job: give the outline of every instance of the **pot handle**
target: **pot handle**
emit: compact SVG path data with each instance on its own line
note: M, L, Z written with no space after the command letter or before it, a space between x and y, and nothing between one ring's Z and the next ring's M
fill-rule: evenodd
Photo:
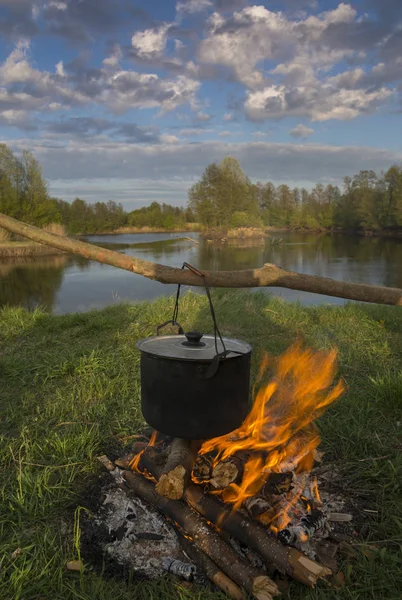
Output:
M217 323L216 316L211 296L210 290L207 284L205 274L186 262L183 262L182 269L186 268L199 277L200 277L203 283L208 300L214 327L214 337L216 354L212 360L204 377L207 379L214 377L219 369L220 361L226 357L228 353ZM181 288L181 284L178 284L176 299L172 320L173 324L177 324L177 320L179 311L179 301ZM220 341L223 349L223 351L219 353L218 340Z
M177 327L178 329L178 335L183 335L184 333L184 331L180 324L175 320L169 320L164 323L158 326L156 332L157 336L161 335L160 334L160 331L168 325L171 324Z

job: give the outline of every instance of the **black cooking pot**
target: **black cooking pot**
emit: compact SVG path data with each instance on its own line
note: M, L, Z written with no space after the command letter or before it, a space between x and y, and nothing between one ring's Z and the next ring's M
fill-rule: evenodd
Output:
M208 439L226 434L238 428L247 416L248 410L250 374L251 347L248 343L234 339L224 338L220 335L208 287L205 285L214 323L214 335L203 335L195 331L184 334L177 321L180 286L177 294L174 318L169 322L178 326L180 334L149 337L137 343L141 355L141 388L142 410L146 422L158 431L174 437L192 440ZM184 265L203 277L201 273L185 263Z

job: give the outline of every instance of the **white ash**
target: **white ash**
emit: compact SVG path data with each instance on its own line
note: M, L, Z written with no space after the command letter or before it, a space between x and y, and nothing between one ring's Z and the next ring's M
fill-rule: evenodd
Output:
M174 531L163 516L136 497L129 498L120 488L109 487L104 501L95 518L95 524L106 526L110 534L114 535L116 539L104 543L104 551L121 564L129 567L138 573L150 579L158 579L166 573L162 565L163 559L176 559L186 561Z

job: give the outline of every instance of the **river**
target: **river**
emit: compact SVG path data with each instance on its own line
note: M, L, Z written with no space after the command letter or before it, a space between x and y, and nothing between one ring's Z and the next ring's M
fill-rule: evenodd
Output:
M226 243L205 242L195 233L130 234L101 236L87 236L84 240L136 257L178 267L185 261L200 269L221 270L256 268L270 262L290 270L348 281L402 288L402 240L397 240L339 235L280 232L272 234L263 241L234 241ZM175 286L161 284L113 267L69 255L20 260L0 260L0 305L22 306L31 310L39 306L55 314L82 312L124 302L131 302L154 299L162 295L172 295L175 291ZM329 297L277 288L267 288L267 292L291 301L297 300L307 305L328 303L339 304L344 300ZM183 239L185 235L195 240Z

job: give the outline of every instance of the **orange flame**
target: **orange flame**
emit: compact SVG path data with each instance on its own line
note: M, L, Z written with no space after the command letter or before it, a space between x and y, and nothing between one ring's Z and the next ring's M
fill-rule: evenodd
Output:
M223 492L223 499L238 508L246 499L259 493L271 472L283 472L294 469L299 473L310 471L314 461L314 452L320 441L319 434L314 422L345 390L341 380L333 387L336 364L337 351L323 352L315 352L309 349L303 349L300 344L295 344L271 364L273 376L267 384L258 390L252 410L241 426L230 434L207 441L203 444L200 453L217 452L215 464L243 451L253 453L246 464L241 485L232 484ZM260 370L259 379L263 377L270 365L268 357L264 357ZM292 496L291 505L298 501L301 492ZM288 510L284 509L282 521L286 521Z
M139 472L139 468L138 467L142 456L145 451L145 449L141 451L141 452L134 456L134 457L129 464L129 466L131 470ZM158 432L154 430L148 444L148 447L152 447L155 445L157 438Z

